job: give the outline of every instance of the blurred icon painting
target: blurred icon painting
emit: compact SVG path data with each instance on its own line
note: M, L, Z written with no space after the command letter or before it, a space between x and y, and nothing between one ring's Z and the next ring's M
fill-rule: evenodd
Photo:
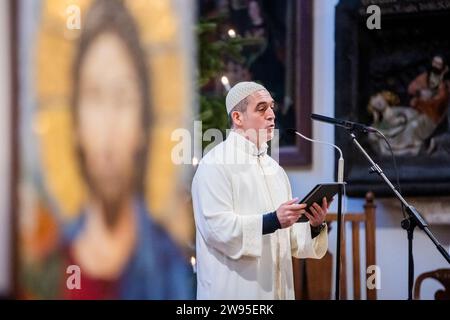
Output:
M21 161L17 189L19 202L18 221L18 297L33 299L192 299L194 294L194 275L190 264L193 230L186 180L190 170L174 164L170 160L171 141L170 132L185 125L192 109L190 94L191 61L189 57L189 36L182 36L189 29L188 2L172 1L150 1L90 0L68 1L50 0L46 1L23 1L17 12L19 65L19 152ZM77 270L67 271L70 266L77 266Z

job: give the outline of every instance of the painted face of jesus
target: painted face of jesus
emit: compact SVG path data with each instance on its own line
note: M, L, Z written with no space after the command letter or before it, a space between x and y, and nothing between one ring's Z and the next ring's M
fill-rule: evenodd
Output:
M79 93L77 119L77 134L88 181L93 193L100 198L101 202L107 206L107 220L115 220L113 215L117 214L116 206L120 205L122 199L133 190L136 172L136 154L144 142L144 134L142 128L142 103L137 72L126 46L119 36L112 32L105 32L98 35L87 50L80 66Z

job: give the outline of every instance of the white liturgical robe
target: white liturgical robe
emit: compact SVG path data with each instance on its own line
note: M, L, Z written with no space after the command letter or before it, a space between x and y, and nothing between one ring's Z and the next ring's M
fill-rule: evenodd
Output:
M275 211L283 203L292 199L290 184L285 172L274 159L267 154L267 143L259 148L237 132L231 131L227 139L215 147L201 160L192 184L192 192L196 231L197 281L197 299L294 299L294 288L292 262L292 256L299 258L322 258L327 251L328 241L326 228L313 240L309 223L296 223L291 227L278 230L270 234L262 235L263 214Z

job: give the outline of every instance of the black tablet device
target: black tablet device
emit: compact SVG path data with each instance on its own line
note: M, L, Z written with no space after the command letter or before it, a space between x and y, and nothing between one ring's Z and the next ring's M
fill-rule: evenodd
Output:
M339 192L339 187L340 183L327 183L323 184L318 184L298 203L302 204L303 203L307 204L306 210L309 214L309 208L315 203L322 205L322 200L325 196L329 204L335 195ZM304 213L297 222L305 222L309 221L306 215Z

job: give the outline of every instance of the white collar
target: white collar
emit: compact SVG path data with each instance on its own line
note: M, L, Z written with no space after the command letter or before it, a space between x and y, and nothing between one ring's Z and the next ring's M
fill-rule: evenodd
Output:
M258 148L255 143L254 143L239 133L233 130L231 130L227 138L227 140L233 141L237 147L246 153L247 153L254 156L262 156L266 154L268 148L268 144L265 142L261 145L259 149Z

